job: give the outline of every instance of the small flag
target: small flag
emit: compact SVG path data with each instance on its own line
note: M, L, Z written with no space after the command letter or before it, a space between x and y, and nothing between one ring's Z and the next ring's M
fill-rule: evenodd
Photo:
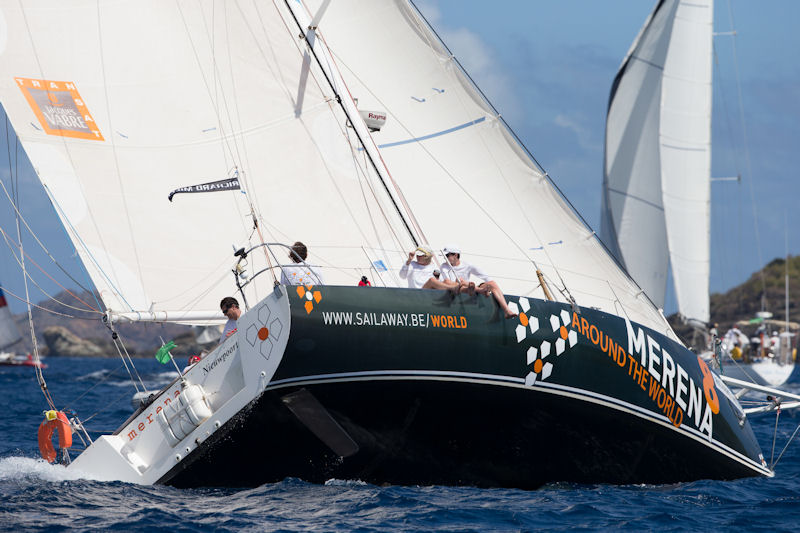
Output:
M175 342L171 341L159 348L155 355L155 357L161 364L165 364L170 361L171 356L169 352L176 347Z
M237 176L233 178L227 179L195 185L191 185L179 188L169 193L168 199L171 203L173 200L173 196L180 193L193 193L212 192L230 190L240 190L240 184Z
M384 272L388 270L383 260L376 260L378 261L373 261L373 265L377 272Z

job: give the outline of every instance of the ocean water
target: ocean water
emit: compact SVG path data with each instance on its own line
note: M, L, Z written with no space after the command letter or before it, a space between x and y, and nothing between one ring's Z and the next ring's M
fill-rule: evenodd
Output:
M47 464L39 458L36 434L45 404L31 368L0 368L0 531L365 531L490 531L587 530L798 531L800 527L800 436L789 445L773 479L755 478L727 482L705 481L663 486L636 485L624 486L553 484L536 491L418 486L375 486L355 480L331 480L320 486L293 479L249 489L178 489L161 486L149 487L76 478L60 466ZM73 407L91 430L111 431L131 413L130 398L134 390L119 359L50 359L44 374L57 405ZM178 374L152 360L137 361L137 369L149 388L159 388ZM773 450L774 414L749 417L767 459ZM777 423L776 457L800 423L800 415L783 412Z

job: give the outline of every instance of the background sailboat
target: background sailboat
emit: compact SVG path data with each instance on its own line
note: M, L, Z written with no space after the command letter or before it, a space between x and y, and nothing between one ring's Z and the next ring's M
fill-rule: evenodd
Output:
M0 365L9 366L45 366L40 362L34 362L30 356L16 354L11 348L23 339L15 323L2 290L0 288Z
M685 2L675 0L659 2L645 23L623 62L612 85L607 114L601 234L613 252L658 306L663 307L667 288L667 275L671 272L680 316L704 333L709 320L711 139L713 29L713 1ZM792 370L791 365L780 372L782 379L769 381L774 385L785 382ZM701 337L698 346L704 350L706 338Z
M709 0L689 3L672 0L658 3L644 25L623 62L612 85L607 116L601 233L604 240L658 307L664 306L668 272L671 268L679 310L685 319L705 325L709 318L709 286L712 38L713 2Z

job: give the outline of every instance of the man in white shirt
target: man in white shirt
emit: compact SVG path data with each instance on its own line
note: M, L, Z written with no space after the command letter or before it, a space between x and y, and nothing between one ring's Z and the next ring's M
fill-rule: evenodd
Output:
M460 284L462 292L466 291L474 294L476 292L487 296L491 293L504 313L505 318L513 318L519 315L510 309L501 290L496 282L492 280L483 270L476 266L460 260L460 248L455 245L448 245L443 250L447 260L440 267L442 278ZM470 276L474 276L482 281L476 289L475 283L470 281Z
M228 318L219 341L220 344L228 337L237 331L237 321L242 313L239 307L238 301L232 297L226 297L221 301L220 306L223 315Z
M436 289L450 290L457 292L459 287L458 283L450 281L441 281L434 276L435 267L432 263L433 253L430 247L426 245L421 245L413 251L409 253L408 259L400 270L399 275L401 279L407 279L409 288Z
M301 242L297 240L290 249L289 256L292 261L297 264L281 267L281 284L288 285L312 285L312 286L324 284L323 278L319 272L309 265L305 264L308 253L307 247Z

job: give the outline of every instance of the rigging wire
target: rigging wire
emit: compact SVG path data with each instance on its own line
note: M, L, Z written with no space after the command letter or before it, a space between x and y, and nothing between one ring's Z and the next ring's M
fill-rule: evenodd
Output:
M20 257L23 276L26 299L28 302L26 306L33 353L34 369L37 381L45 399L51 409L55 410L55 404L47 386L41 367L41 361L32 314L32 308L30 302L28 283L28 276L25 265L25 256L23 252ZM8 134L8 121L6 115L6 143L9 154L8 160L9 168L9 172L12 182L19 177L15 168L11 168L10 146ZM20 246L20 251L23 251L22 235L19 212L15 209L15 217L18 241ZM6 190L4 184L2 189ZM16 190L18 193L18 186Z
M741 81L736 44L736 34L734 33L731 41L731 45L736 83L738 102L738 110L742 131L743 148L752 208L756 246L758 258L759 271L762 287L762 311L766 296L766 284L764 270L765 265L763 259L758 220L757 207L754 189L750 156L748 146L747 130L745 121ZM727 3L730 27L735 29L733 14L730 1Z
M1 286L0 287L3 291L3 292L13 297L19 301L30 305L33 307L45 312L59 316L75 319L96 321L96 318L85 317L81 317L67 314L63 313L40 306L22 297L15 294L5 287Z
M91 292L70 274L55 258L30 226L27 221L18 208L18 203L8 192L1 179L0 181L0 188L2 188L6 197L9 201L13 210L30 234L45 253L57 267L79 287L86 292ZM8 116L5 115L7 147L8 145ZM18 196L18 186L15 196ZM19 138L15 136L17 143ZM17 178L18 180L18 173L16 173Z
M398 204L377 164L367 148L367 140L362 139L361 135L354 127L354 132L360 143L364 148L367 156L379 179L383 185L389 198L397 211L414 244L419 244L418 239L426 240L424 233L412 212L397 184L390 173L374 140L371 136L366 136L377 152L378 157L385 172L405 210L405 215ZM319 66L323 67L323 64L310 42L307 31L303 28L289 4L288 0L283 0L303 38L307 44L308 50ZM351 118L342 99L342 95L337 89L337 84L329 77L327 72L322 67L322 72L328 84L336 95L336 100L351 123L355 125L355 120L361 120L360 117ZM323 43L323 49L328 49L327 45L321 35L314 30L314 36ZM345 84L342 92L347 92L344 96L352 102L353 97ZM326 56L326 63L331 72L340 72L337 66L328 64Z
M20 251L20 255L24 254L26 258L30 261L45 275L62 289L74 298L87 306L89 308L79 308L68 304L59 300L51 295L26 272L26 274L32 283L46 296L52 301L76 311L89 312L94 312L100 314L100 311L93 307L60 283L50 275L22 249L21 244L13 241L0 226L0 234L2 236L18 265L22 266L19 255L18 257L12 248L17 247Z
M364 188L364 183L368 187L389 232L400 249L405 247L391 222L380 200L377 192L368 178L369 158L367 152L363 149L363 166L359 163L356 146L363 146L357 134L355 143L351 138L350 128L337 120L336 123L349 149L361 192L365 207L368 213L368 217L377 242L381 243L375 222L375 217L370 208ZM348 212L363 238L368 241L349 205L346 198L333 178L330 166L326 161L324 156L320 159ZM316 72L308 64L309 73L316 87L324 94L323 85ZM308 46L302 48L295 39L291 39L298 52L304 56L308 53L310 61L310 51ZM334 98L326 98L326 104L331 113L336 117ZM304 121L300 121L309 138L314 140ZM292 32L284 19L280 17L287 32L291 36ZM328 82L326 85L336 94L336 90ZM273 5L277 12L278 8L273 0ZM350 121L345 111L345 120Z

